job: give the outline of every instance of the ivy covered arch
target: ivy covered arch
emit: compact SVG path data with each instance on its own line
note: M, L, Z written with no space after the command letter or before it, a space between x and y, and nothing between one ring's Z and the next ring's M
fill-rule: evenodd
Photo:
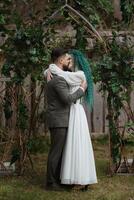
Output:
M7 77L11 77L10 82L7 82L6 87L8 88L7 93L6 100L4 103L4 107L7 119L10 119L12 115L12 110L11 101L17 112L14 118L15 133L13 137L17 138L16 143L12 150L12 162L19 160L19 168L20 173L23 173L24 164L28 155L28 158L33 166L29 151L31 143L31 138L34 133L33 126L36 122L36 114L41 97L44 85L44 81L42 75L42 71L44 68L44 62L46 66L49 62L51 49L59 42L55 40L55 45L50 39L50 35L52 39L55 38L55 32L53 26L60 19L54 18L59 13L63 14L67 22L72 21L78 24L77 30L78 34L78 43L82 37L81 44L75 46L81 50L84 50L86 46L86 36L83 36L83 31L97 39L100 42L95 45L95 50L100 59L92 63L92 67L95 81L100 83L100 91L108 93L107 100L109 111L108 118L109 122L109 132L110 169L112 173L118 171L122 157L122 150L125 143L123 131L127 129L125 127L121 133L118 128L118 119L121 109L124 108L130 120L128 126L131 130L132 124L134 120L134 115L129 105L129 99L127 99L128 94L132 88L132 83L134 79L134 76L132 64L132 60L133 52L130 47L120 47L116 42L116 32L113 33L112 42L110 43L102 38L101 36L88 20L76 10L72 7L66 1L65 5L55 12L42 23L37 25L31 22L30 25L23 26L18 19L16 23L17 30L11 30L3 46L3 50L5 54L6 60L2 68L2 73ZM31 84L31 89L28 94L23 86L26 76L30 76ZM43 84L37 98L35 98L35 90L36 80ZM31 96L31 108L29 105L28 96ZM121 79L120 73L123 72L123 68L125 68L125 73L123 73ZM84 30L78 29L82 23ZM44 33L44 27L48 30ZM128 81L126 80L126 76L128 77Z

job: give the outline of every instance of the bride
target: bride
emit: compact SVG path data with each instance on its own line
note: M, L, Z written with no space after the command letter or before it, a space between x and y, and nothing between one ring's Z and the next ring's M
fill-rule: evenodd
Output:
M77 103L72 103L70 109L70 115L69 119L68 132L65 146L62 159L61 171L60 175L61 183L63 184L86 185L93 184L97 183L96 171L94 157L93 149L86 116L85 111L82 105L83 99L80 99L75 102ZM55 74L64 78L67 82L70 87L70 93L75 92L80 86L82 81L86 80L88 85L87 92L85 98L90 107L92 107L93 99L93 92L91 72L88 62L86 58L81 52L76 50L72 50L71 53L73 57L75 69L75 72L64 71L59 68L54 64L49 64L49 70L51 74Z

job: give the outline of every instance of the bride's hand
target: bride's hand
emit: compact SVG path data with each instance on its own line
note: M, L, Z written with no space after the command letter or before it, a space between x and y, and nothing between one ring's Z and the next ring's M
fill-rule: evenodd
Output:
M81 87L82 87L85 92L87 88L87 83L84 79L84 82L83 80L80 86Z
M50 71L49 69L47 72L47 82L51 80L53 77L53 76Z

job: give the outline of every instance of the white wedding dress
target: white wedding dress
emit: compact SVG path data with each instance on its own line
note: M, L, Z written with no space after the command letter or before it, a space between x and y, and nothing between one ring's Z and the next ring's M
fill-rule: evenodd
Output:
M85 185L97 183L96 171L92 144L89 131L88 124L84 108L83 107L80 102L82 100L78 99L76 103L71 103L69 122L67 137L62 159L61 172L60 177L62 185L63 184L74 184ZM70 86L70 93L72 93L76 91L79 87L81 83L81 81L86 79L84 74L82 71L72 72L65 72L58 68L55 64L51 64L49 67L50 71L53 73L63 77L67 82Z

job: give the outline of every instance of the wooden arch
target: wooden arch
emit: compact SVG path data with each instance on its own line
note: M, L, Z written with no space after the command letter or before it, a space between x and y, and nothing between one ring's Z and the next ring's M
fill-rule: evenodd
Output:
M104 41L100 34L98 32L90 22L78 11L68 4L68 0L66 0L64 5L62 6L57 10L50 16L49 16L43 24L44 25L51 19L53 18L59 13L63 10L67 8L68 10L69 15L76 23L80 23L72 16L71 12L72 13L77 17L78 17L84 22L86 27L88 31L92 34L102 43L104 43Z

